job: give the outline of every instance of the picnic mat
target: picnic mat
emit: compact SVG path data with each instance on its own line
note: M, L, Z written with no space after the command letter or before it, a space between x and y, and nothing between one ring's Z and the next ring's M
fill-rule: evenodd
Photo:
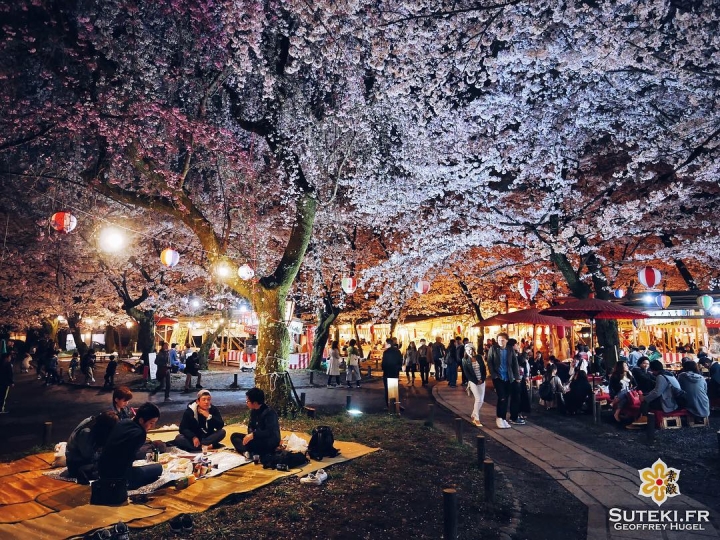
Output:
M146 503L140 504L133 503L115 507L89 505L90 487L59 480L42 474L50 469L54 457L52 453L36 454L0 466L0 538L20 538L24 540L79 537L95 529L106 527L122 520L131 528L143 528L160 524L182 513L195 513L205 511L232 494L244 493L257 489L278 479L294 475L299 477L323 468L368 454L377 450L360 444L335 440L335 447L341 452L338 456L308 463L299 471L282 472L250 463L227 471L218 476L200 480L185 489L177 491L172 485L163 487L151 495ZM224 442L228 445L231 433L246 433L245 426L234 424L225 426L227 436ZM310 435L295 433L308 441ZM168 434L166 441L174 438L174 434ZM160 438L151 433L150 439ZM283 432L283 437L291 433Z

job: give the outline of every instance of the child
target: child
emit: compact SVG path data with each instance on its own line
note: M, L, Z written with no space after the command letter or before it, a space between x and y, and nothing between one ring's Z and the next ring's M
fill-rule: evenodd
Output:
M79 353L76 351L74 351L71 360L69 368L70 381L75 381L75 373L79 366Z
M115 359L115 355L110 355L109 360L104 377L104 388L108 388L110 389L114 387L114 377L116 372L117 366L117 362Z
M21 366L21 373L28 373L30 368L30 364L32 360L32 357L30 353L26 353L22 361Z

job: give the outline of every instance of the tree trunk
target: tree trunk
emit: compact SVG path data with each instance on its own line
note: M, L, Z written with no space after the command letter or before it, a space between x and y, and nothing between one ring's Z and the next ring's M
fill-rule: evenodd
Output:
M81 358L88 350L88 347L82 339L81 330L79 324L82 316L78 313L72 313L67 319L69 328L72 335L78 352Z
M134 307L126 310L126 313L134 319L138 324L138 334L137 338L138 348L141 352L141 359L146 366L149 366L149 354L155 352L155 314L153 309L144 310Z
M459 280L459 285L464 295L470 304L477 321L479 323L483 322L484 318L481 311L480 304L476 302L464 281ZM477 343L477 350L479 354L482 354L485 341L485 337L484 326L480 325Z
M360 356L364 357L364 354L359 333L355 319L352 319L352 327L354 336L357 343L357 348L360 354Z
M107 325L105 331L105 350L109 353L113 353L117 351L119 341L116 336L116 331L114 327L110 325Z
M217 338L224 330L226 324L221 324L213 331L207 334L200 347L198 353L200 360L200 369L208 369L209 363L209 353ZM222 351L220 348L220 353L221 355Z
M43 319L42 324L43 331L47 338L58 344L57 341L58 330L59 326L59 322L57 318L50 319Z
M318 320L313 342L312 353L309 368L314 370L321 369L323 355L329 336L331 327L337 316L337 313L324 310L318 310Z

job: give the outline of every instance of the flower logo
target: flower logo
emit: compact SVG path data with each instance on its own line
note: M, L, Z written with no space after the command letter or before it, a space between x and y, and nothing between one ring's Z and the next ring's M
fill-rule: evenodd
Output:
M639 470L641 482L639 495L651 498L659 507L670 497L674 497L681 494L677 483L680 475L680 470L669 467L659 458L651 467Z

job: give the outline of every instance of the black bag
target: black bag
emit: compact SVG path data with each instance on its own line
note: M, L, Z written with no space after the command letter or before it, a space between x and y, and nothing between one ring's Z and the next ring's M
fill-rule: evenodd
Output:
M336 457L340 452L334 448L334 436L331 427L327 426L318 426L313 429L307 453L311 459L317 460L321 460L325 457Z
M128 498L127 481L124 477L119 479L100 479L91 483L91 495L90 504L95 505L107 505L105 506L120 505L126 503Z
M300 452L293 452L284 450L280 450L272 454L268 454L263 461L263 468L270 469L275 469L279 465L283 465L290 469L301 467L309 462L304 453Z
M538 390L539 397L544 401L551 401L554 399L554 395L551 383L549 380L542 382L539 387Z

